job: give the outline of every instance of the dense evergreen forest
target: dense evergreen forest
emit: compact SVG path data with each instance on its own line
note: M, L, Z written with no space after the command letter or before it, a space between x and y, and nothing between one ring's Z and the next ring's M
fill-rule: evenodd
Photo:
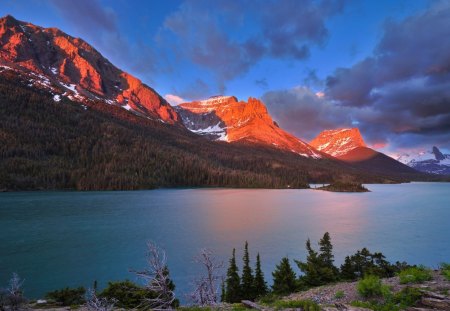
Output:
M160 187L198 187L303 188L308 187L308 182L327 182L335 180L354 180L360 182L396 182L409 180L418 176L399 177L367 174L361 170L334 160L314 160L274 149L251 145L230 144L223 142L212 142L189 132L180 126L167 125L158 120L150 120L133 114L121 108L101 102L88 102L83 105L63 97L60 102L55 102L47 91L29 87L14 74L3 72L0 78L0 190L70 189L87 190L150 189Z

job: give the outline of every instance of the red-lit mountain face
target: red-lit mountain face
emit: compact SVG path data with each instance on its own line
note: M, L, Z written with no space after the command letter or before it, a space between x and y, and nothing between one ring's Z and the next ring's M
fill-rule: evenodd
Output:
M345 155L350 151L358 147L367 147L360 133L359 129L355 128L347 129L327 130L322 132L314 139L309 143L318 150L326 153L335 157L339 157Z
M263 103L251 97L248 102L239 102L233 97L217 97L206 100L184 104L176 109L169 105L159 94L136 78L118 69L91 46L81 39L72 37L55 28L44 28L6 16L0 19L0 71L12 71L19 76L31 87L44 89L50 92L57 103L63 96L82 103L91 100L102 101L106 104L115 105L146 118L157 119L173 124L184 124L186 128L197 134L215 140L221 140L229 142L243 142L269 146L298 154L305 157L320 158L325 156L302 141L280 129L273 121ZM177 110L184 116L182 121Z
M345 162L350 163L366 170L385 173L416 173L416 171L407 166L384 154L367 147L358 128L353 128L349 129L345 129L327 130L322 132L314 139L309 143L319 150L335 157Z
M184 103L178 106L177 110L184 124L190 131L206 137L213 140L220 140L230 142L239 142L250 143L269 146L298 154L305 157L318 158L325 156L306 143L281 129L272 119L263 103L257 99L253 98L249 98L247 102L242 101L238 101L236 97L230 96L215 96L206 100Z
M28 81L30 86L48 89L54 96L54 101L59 101L63 95L75 101L101 100L108 104L117 105L142 116L154 119L159 119L168 123L177 123L179 119L178 115L174 110L159 94L136 78L114 66L91 46L81 39L72 37L55 28L44 28L28 23L19 21L10 16L0 18L0 71L13 70L24 76Z

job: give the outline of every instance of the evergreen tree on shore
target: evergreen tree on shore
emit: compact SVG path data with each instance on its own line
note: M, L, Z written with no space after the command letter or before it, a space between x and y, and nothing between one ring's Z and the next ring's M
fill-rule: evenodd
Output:
M299 261L295 261L300 269L304 274L301 278L301 282L308 286L318 286L330 283L336 281L339 276L339 270L334 265L334 257L332 250L331 238L327 231L319 242L320 252L314 250L311 245L310 239L307 240L306 245L306 249L308 253L306 260L306 262Z
M250 265L250 261L248 247L248 242L246 241L245 243L243 261L243 267L241 281L242 281L241 290L242 299L253 300L254 300L255 297L254 292L254 286L253 288L254 279Z
M275 271L272 273L273 277L273 282L272 288L274 293L279 294L288 294L294 292L297 288L296 277L295 273L292 268L287 257L283 257L279 265L277 265Z
M231 303L240 302L241 298L241 289L240 278L238 272L238 268L236 264L235 249L233 249L232 256L229 267L227 271L226 285L225 294L225 301Z
M337 267L334 266L334 256L332 252L333 248L331 241L330 235L327 231L319 242L320 250L319 258L321 262L322 267L320 272L322 280L322 282L327 283L333 282L337 280L339 275L339 271Z
M264 275L261 268L260 256L258 252L256 259L255 275L254 282L254 290L255 298L257 298L265 295L268 291L267 285L264 279Z

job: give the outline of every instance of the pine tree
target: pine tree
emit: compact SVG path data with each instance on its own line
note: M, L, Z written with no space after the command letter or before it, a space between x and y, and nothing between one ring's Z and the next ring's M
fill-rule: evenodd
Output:
M254 288L253 286L254 278L252 274L252 270L250 266L250 263L248 247L248 243L246 240L245 244L243 260L243 267L241 281L242 279L241 291L242 297L240 298L250 300L254 300Z
M319 256L325 264L332 266L334 261L334 256L332 253L332 249L333 247L331 243L331 239L329 234L327 231L319 242L320 250L320 254Z
M319 258L321 262L320 273L320 278L324 284L336 281L337 280L339 271L334 265L334 256L332 252L333 248L330 236L327 231L319 242L320 250Z
M321 266L320 261L318 254L311 246L310 238L306 243L306 248L308 253L306 262L303 262L295 260L295 261L299 268L304 274L300 279L308 286L316 286L321 285L320 273L319 270Z
M344 264L341 265L340 271L340 275L341 279L346 280L355 280L357 277L355 272L355 268L350 257L346 255L345 259Z
M261 268L260 256L258 252L256 259L255 275L254 282L254 290L255 298L257 298L265 295L268 291L267 285L264 279L264 275Z
M273 278L273 282L272 288L275 294L288 294L294 292L297 288L296 277L295 273L292 268L287 257L283 257L279 265L277 265L275 270L272 274Z
M230 263L229 267L227 271L226 288L225 293L225 301L231 303L240 302L241 298L241 294L240 279L238 272L238 268L236 264L235 249L233 249L232 258L230 259Z

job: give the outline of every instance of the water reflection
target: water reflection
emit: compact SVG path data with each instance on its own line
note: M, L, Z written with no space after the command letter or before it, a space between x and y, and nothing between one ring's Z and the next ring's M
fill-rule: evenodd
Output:
M314 245L326 230L331 233L337 263L343 262L344 256L364 247L385 253L390 260L401 260L429 265L436 265L450 258L450 249L448 245L450 210L450 183L416 183L400 185L368 185L373 192L352 194L326 192L314 190L268 190L200 189L123 192L62 192L0 193L0 284L4 284L11 273L15 270L27 279L26 292L31 297L38 297L47 291L66 286L90 285L95 278L102 287L110 280L133 278L128 268L142 268L145 241L152 240L165 247L169 256L170 269L180 294L189 291L189 283L199 270L191 260L201 247L210 247L219 258L227 262L233 248L237 248L237 257L241 258L244 240L249 241L253 263L256 252L261 253L263 268L267 278L282 256L286 255L293 259L305 259L304 243L309 236Z

